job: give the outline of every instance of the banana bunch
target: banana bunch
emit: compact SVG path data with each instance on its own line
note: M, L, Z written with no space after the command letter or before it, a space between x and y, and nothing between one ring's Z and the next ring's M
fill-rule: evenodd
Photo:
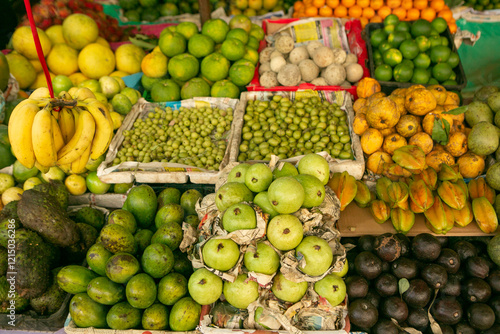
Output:
M66 173L80 174L86 171L85 167L89 159L97 159L106 152L112 139L114 126L112 118L106 106L95 98L94 94L87 88L83 87L74 91L73 96L63 91L57 98L51 99L47 88L39 88L32 93L29 98L18 104L11 114L8 127L8 133L13 153L22 165L28 168L35 166L44 173L52 166L58 166Z

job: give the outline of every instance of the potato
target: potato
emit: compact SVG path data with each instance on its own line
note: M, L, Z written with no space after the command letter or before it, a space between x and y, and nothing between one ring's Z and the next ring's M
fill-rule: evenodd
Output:
M270 57L271 53L276 49L272 47L265 47L259 54L259 62L262 64L270 61Z
M259 81L261 86L268 88L278 86L277 74L274 72L270 71L266 71L260 76L260 80Z
M293 50L294 46L294 41L292 37L285 35L280 35L275 41L275 49L284 54L287 54Z
M284 66L283 66L278 73L277 78L278 81L281 85L286 86L296 86L301 80L301 75L300 70L298 66L294 64L288 64Z
M358 63L358 59L356 55L352 53L348 53L350 54L347 54L346 59L344 63L344 66L348 66L346 65L353 63Z
M280 69L287 64L286 60L282 57L273 57L270 62L270 66L271 70L275 72L279 72Z
M326 68L322 74L326 81L329 85L334 85L336 86L341 84L345 81L346 77L346 72L344 67L340 65L336 64L331 64Z
M324 78L323 77L319 77L315 79L310 82L312 84L316 86L328 86L328 84Z
M259 73L260 75L265 72L267 71L271 71L270 63L268 62L264 63L259 66Z
M277 50L274 50L270 55L270 59L272 59L276 57L280 57L285 58L283 54Z
M329 48L325 46L321 46L316 49L314 53L312 58L316 64L317 65L322 68L328 67L329 65L333 63L334 58L334 54L332 50Z
M304 46L300 46L295 48L290 52L288 61L289 60L291 64L299 64L301 61L309 58L309 54L306 47Z
M312 59L304 59L298 64L301 74L302 79L307 82L309 82L313 80L318 77L320 70L319 72L319 68Z
M363 75L363 70L362 66L356 63L352 63L345 67L346 71L346 73L347 81L351 82L355 82L361 79Z
M308 43L306 47L310 57L312 58L313 55L316 49L322 46L324 46L320 41L314 40Z
M332 49L333 53L333 63L336 64L341 65L345 63L347 56L346 52L341 48L334 48Z

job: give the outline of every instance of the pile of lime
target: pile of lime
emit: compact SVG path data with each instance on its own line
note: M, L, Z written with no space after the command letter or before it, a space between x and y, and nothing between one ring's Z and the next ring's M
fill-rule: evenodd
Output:
M474 8L474 10L479 11L487 10L500 9L500 0L466 0L464 4L463 5L465 6Z
M272 154L282 159L313 153L325 151L335 158L340 159L354 159L347 116L338 104L331 103L318 97L298 97L293 101L286 97L275 95L271 101L249 100L246 109L242 131L242 140L239 147L240 153L237 161L260 160L270 160Z
M459 63L459 57L457 53L452 51L449 39L441 35L447 28L447 23L443 18L437 17L432 22L422 19L410 23L399 20L396 15L390 14L383 21L384 27L373 31L370 37L375 67L373 75L376 80L383 81L410 82L416 84L432 84L457 85L455 69Z
M182 107L176 110L169 107L164 109L157 107L154 112L149 112L145 118L137 118L132 129L124 131L124 140L114 160L113 165L128 161L135 161L144 163L153 162L164 162L177 163L212 170L218 170L226 152L227 138L233 119L233 108L222 109L209 107L189 108Z

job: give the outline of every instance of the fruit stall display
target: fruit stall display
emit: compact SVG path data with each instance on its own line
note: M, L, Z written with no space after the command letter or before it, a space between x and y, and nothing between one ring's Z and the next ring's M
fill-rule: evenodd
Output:
M294 8L293 17L314 17L318 16L323 17L355 18L360 20L363 27L369 23L381 23L387 16L392 14L398 17L402 21L414 21L420 19L431 21L437 17L443 18L446 22L451 32L455 34L457 27L452 12L444 0L349 0L305 0L294 2Z

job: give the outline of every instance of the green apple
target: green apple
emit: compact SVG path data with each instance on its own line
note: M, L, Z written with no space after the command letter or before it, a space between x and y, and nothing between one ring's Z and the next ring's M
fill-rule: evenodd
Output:
M14 187L15 183L14 178L13 176L5 173L0 173L0 195L6 190L9 188Z
M239 246L233 240L229 239L212 239L204 244L202 251L203 260L205 264L209 267L222 271L226 271L234 267L238 261L240 253Z
M280 214L273 208L268 198L268 193L269 192L265 191L257 194L254 198L253 202L262 209L263 212L268 214L270 219L274 218L276 216Z
M306 274L313 276L319 276L325 273L331 266L333 259L333 253L331 248L326 241L316 236L306 236L296 248L296 257L299 258L303 256L305 260L305 266L299 268Z
M254 272L263 274L270 275L274 274L278 269L280 264L280 259L278 255L274 249L265 243L259 242L255 250L247 250L244 256L244 264L247 269Z
M289 162L280 162L273 171L273 175L274 179L275 179L286 176L294 176L298 175L298 172L295 166Z
M242 163L232 168L228 176L227 182L234 182L245 183L245 178L246 172L251 165L247 163Z
M51 167L47 173L42 173L41 175L43 179L47 182L54 181L58 181L63 182L66 176L66 175L59 167L55 166Z
M308 174L317 177L322 183L324 186L328 183L330 175L329 165L325 158L315 153L311 153L304 156L299 162L298 166L298 170L299 174Z
M268 189L268 199L275 210L281 214L288 214L293 213L300 209L303 203L305 197L305 193L303 188L299 181L289 176L281 177L272 182Z
M259 288L258 284L254 281L249 279L246 274L239 275L234 282L225 281L223 289L224 296L228 302L228 303L237 308L242 309L246 309L250 303L254 302L259 296Z
M303 228L302 224L298 218L292 215L278 215L271 220L268 225L266 234L268 239L275 248L281 251L287 251L293 249L298 246L301 242L303 237Z
M328 301L332 306L336 306L343 302L346 296L346 286L342 278L333 274L329 274L314 284L314 290L321 296L328 300Z
M253 208L249 205L243 203L239 203L231 206L225 211L222 219L222 223L225 230L229 232L233 232L237 230L248 229L255 229L257 225L256 213Z
M273 284L271 289L274 295L279 299L287 302L294 303L298 302L304 296L307 291L308 287L308 283L306 281L300 282L294 282L287 279L284 276L280 271L273 279Z
M247 170L245 174L245 184L251 191L256 193L267 190L267 189L273 180L273 175L271 169L266 165L262 163L258 163L250 166Z
M321 205L324 199L325 195L325 188L319 179L311 175L305 174L302 174L295 176L295 179L300 182L304 189L305 196L304 201L302 205L305 208L310 208L315 207Z
M188 283L188 290L190 295L195 301L201 305L208 305L213 303L217 301L221 295L223 290L223 284L222 279L205 268L200 268L193 273L190 277Z

